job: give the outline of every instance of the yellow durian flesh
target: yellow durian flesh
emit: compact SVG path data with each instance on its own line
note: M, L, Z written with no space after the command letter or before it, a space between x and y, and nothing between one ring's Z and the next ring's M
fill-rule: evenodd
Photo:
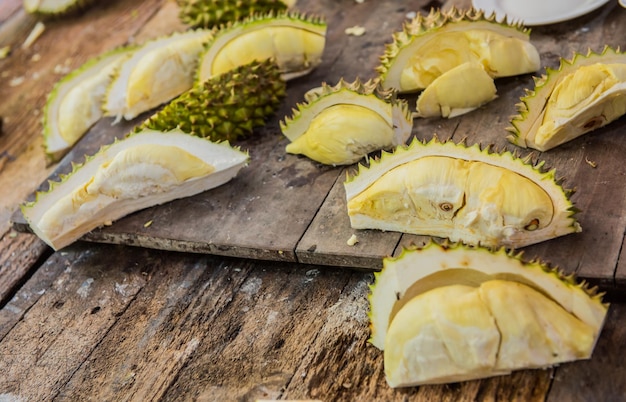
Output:
M439 117L452 118L469 112L491 101L496 98L496 88L493 80L480 63L473 62L465 62L445 72L432 81L420 95L416 103L417 117Z
M55 249L63 248L94 228L116 220L134 211L180 198L187 197L220 185L230 180L247 161L247 154L232 148L226 143L217 144L176 130L163 133L151 130L143 130L102 149L60 182L52 183L49 192L38 193L35 202L23 206L22 210L33 231L43 240Z
M326 24L319 21L309 21L297 15L281 14L274 17L270 15L266 16L253 17L240 23L236 23L231 27L225 27L217 32L215 40L209 43L205 52L201 55L197 75L197 80L202 81L236 67L258 60L273 59L277 64L283 74L283 79L291 79L307 74L321 63L321 57L325 47Z
M331 165L341 165L355 163L369 153L382 148L386 148L392 145L394 134L394 130L387 120L371 109L356 105L341 104L328 107L313 118L307 130L286 147L286 152L294 154L301 154L321 163Z
M548 150L613 121L626 114L626 64L609 64L597 63L589 66L582 66L566 76L556 85L546 105L541 124L537 129L532 142L535 148L542 151Z
M510 244L517 233L531 231L547 227L553 217L554 209L550 196L534 182L515 172L479 161L471 161L442 156L429 156L405 163L390 170L357 195L348 200L348 213L351 218L356 216L369 223L380 222L379 229L444 237L469 243L493 245Z
M112 116L129 120L174 98L192 87L198 63L198 58L205 42L212 37L212 31L199 29L194 31L173 34L167 37L156 39L145 44L123 63L108 89L103 107L105 116Z
M572 315L547 296L524 284L505 280L489 280L476 287L461 285L451 285L439 287L414 297L393 318L385 339L384 362L387 381L391 387L400 387L471 380L509 373L514 370L534 368L543 368L570 361L589 358L595 345L598 329Z

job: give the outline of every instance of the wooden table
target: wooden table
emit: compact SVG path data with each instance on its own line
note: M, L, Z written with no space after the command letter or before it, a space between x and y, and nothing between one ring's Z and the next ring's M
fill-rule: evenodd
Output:
M367 292L373 273L354 270L316 260L320 254L293 260L274 258L279 253L253 254L247 257L181 252L115 244L79 242L55 253L35 236L14 230L10 221L18 205L58 167L46 167L41 146L41 109L53 84L65 73L106 50L130 42L140 42L179 29L174 1L159 0L103 2L79 17L47 22L44 34L25 50L21 45L37 21L24 13L19 0L3 0L0 4L0 47L11 45L11 56L0 61L0 115L3 119L0 152L0 400L143 400L147 399L194 400L312 399L325 400L486 400L613 401L626 400L626 344L624 291L626 272L624 158L626 121L622 118L609 127L565 146L565 150L540 156L567 173L567 183L578 186L576 202L583 210L583 226L591 234L576 240L567 252L552 252L551 243L529 247L527 254L543 257L609 291L612 303L606 324L592 358L546 370L523 370L507 376L455 384L393 390L384 381L382 353L368 343ZM326 16L330 28L326 62L303 81L290 84L289 96L279 115L284 116L309 83L371 76L379 54L410 11L422 12L442 3L421 1L299 1L298 9ZM555 67L559 55L570 57L573 51L600 50L603 44L626 47L626 12L613 1L593 13L565 23L533 28L532 37L542 52L542 65ZM497 81L500 98L476 113L452 120L433 119L416 122L415 135L424 139L436 132L455 139L481 134L498 147L510 147L491 127L505 124L520 89L533 84L530 75ZM326 172L325 190L334 198L334 178L344 172ZM347 36L344 29L358 24L367 27L363 37ZM400 245L418 239L409 237L393 240ZM327 215L318 217L318 225L329 224ZM444 4L466 6L467 0ZM585 160L599 162L593 169ZM610 268L596 271L596 265Z

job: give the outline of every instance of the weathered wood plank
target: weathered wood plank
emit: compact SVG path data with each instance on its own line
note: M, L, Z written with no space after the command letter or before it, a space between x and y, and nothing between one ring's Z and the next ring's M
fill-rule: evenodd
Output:
M7 300L20 284L27 273L33 269L37 262L43 257L49 255L50 251L46 244L36 237L22 233L11 231L0 238L0 306L4 305L9 300Z

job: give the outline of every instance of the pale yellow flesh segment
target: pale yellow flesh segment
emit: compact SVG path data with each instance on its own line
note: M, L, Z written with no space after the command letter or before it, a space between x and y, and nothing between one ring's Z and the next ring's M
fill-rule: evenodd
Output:
M417 101L416 108L418 117L439 117L452 118L469 112L491 101L496 98L496 88L493 80L480 64L473 62L466 62L447 71L437 78L422 92Z
M591 357L598 333L590 326L582 322L546 296L523 284L502 280L490 280L477 287L461 285L452 285L440 287L414 297L397 313L390 325L385 339L384 362L387 381L391 387L398 387L463 381L504 374L517 369L548 367L558 363Z
M626 114L626 64L597 64L582 66L562 79L555 87L547 103L541 126L537 130L533 142L539 150L547 150L609 123ZM606 98L606 93L614 92Z
M541 187L527 178L504 168L477 161L469 161L447 157L429 156L399 166L387 172L362 192L348 201L348 215L362 214L384 224L386 229L410 233L447 237L478 238L485 244L498 244L503 239L517 231L530 231L545 227L550 223L554 213L553 205L549 196Z
M110 77L121 62L122 57L106 66L97 74L85 80L81 81L80 85L75 87L67 93L60 104L57 117L59 134L65 142L71 146L77 142L92 125L102 117L102 111L101 107L106 91L106 84L110 81Z
M450 32L433 35L432 39L426 41L423 45L411 50L414 54L402 71L400 81L400 89L405 92L420 90L426 88L439 76L455 67L468 62L476 62L482 64L491 77L497 77L512 76L536 71L539 67L539 56L534 46L527 41L510 37L489 30L468 30L461 32Z
M101 165L93 176L82 185L50 207L43 215L38 223L40 230L52 239L62 236L73 236L75 231L80 231L94 213L108 205L123 200L135 199L169 191L187 180L208 175L214 171L214 167L182 149L177 147L151 144L131 147L120 152L111 160Z
M273 57L281 71L296 71L308 69L317 64L325 47L325 37L316 33L299 28L284 26L272 26L244 33L234 38L220 50L214 59L209 72L203 72L200 78L206 78L223 73L237 67L251 62L255 60L264 60Z
M131 118L145 111L153 108L179 95L193 86L194 72L197 67L196 61L201 50L203 37L188 40L181 40L175 41L165 47L151 52L143 57L140 63L134 68L129 77L126 92L126 110L125 117Z
M24 0L24 8L29 12L62 12L68 8L73 6L78 0Z
M294 154L301 154L321 163L331 165L341 165L354 163L371 152L392 146L394 134L393 128L388 124L387 120L371 109L356 105L340 104L326 108L313 119L305 133L286 146L286 152Z

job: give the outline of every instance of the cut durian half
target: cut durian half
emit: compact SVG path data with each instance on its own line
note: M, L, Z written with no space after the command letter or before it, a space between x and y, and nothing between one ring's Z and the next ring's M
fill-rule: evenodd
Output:
M71 174L61 177L61 182L51 182L48 192L37 192L35 201L22 206L22 212L35 234L56 250L63 248L92 230L141 209L197 194L221 185L231 180L248 161L248 154L232 147L227 142L216 143L176 130L165 132L146 129L130 135L103 148L94 155L87 158L84 164L74 166Z
M434 80L419 96L416 103L416 117L437 117L452 118L472 111L496 98L497 90L493 79L484 69L483 65L477 62L466 62L445 72Z
M493 78L518 75L537 71L541 65L538 51L529 41L530 30L517 23L509 23L505 20L500 22L495 19L495 15L486 16L482 10L472 9L464 11L454 8L444 12L435 8L427 15L419 14L409 22L405 23L402 31L393 34L393 42L387 45L384 53L381 57L381 64L377 69L385 88L397 88L401 93L418 91L427 87L438 77L447 71L467 62L477 62L483 65L486 72Z
M371 80L363 83L358 79L349 84L342 79L334 86L323 83L321 87L313 89L305 95L306 103L298 103L291 116L280 122L282 132L292 142L286 146L286 153L301 154L321 163L331 165L344 165L354 163L372 152L382 149L388 149L401 144L405 144L409 137L413 126L413 120L406 101L398 98L393 90L388 91L382 90L377 80Z
M122 63L137 49L131 46L113 50L88 61L57 82L48 96L43 115L43 124L44 146L48 162L56 162L68 152L71 148L102 116L102 105L106 90L113 76Z
M251 15L272 12L279 12L284 11L293 5L294 1L268 0L252 0L244 2L240 0L176 0L179 7L179 17L182 22L193 28L211 28L247 18Z
M167 102L191 88L194 82L194 75L198 65L198 58L204 44L210 39L213 33L209 30L198 29L181 33L175 33L169 36L152 40L146 43L136 50L131 57L124 61L108 88L103 106L104 115L130 120L142 113Z
M574 216L576 210L569 198L570 192L564 189L556 178L555 170L543 171L543 162L534 165L507 152L495 153L486 148L482 150L478 144L470 147L450 141L442 143L436 137L425 144L416 139L408 146L400 146L392 153L383 152L380 159L372 161L369 167L359 165L358 173L348 178L344 184L351 226L356 229L376 229L442 237L469 244L518 248L582 230Z
M250 63L255 60L273 59L278 65L285 80L292 79L307 74L320 64L325 45L327 25L321 18L306 16L300 13L292 12L281 12L255 15L222 27L216 32L214 37L206 46L206 50L201 54L197 78L199 82L225 72L237 66Z
M548 68L543 76L535 79L534 90L527 90L518 106L518 115L511 118L511 125L508 129L512 134L507 138L516 145L546 151L614 121L626 113L626 54L606 46L601 53L588 52L586 56L576 52L571 61L561 58L559 67L555 69Z
M383 350L386 379L390 386L398 387L463 381L505 374L517 369L542 368L569 361L590 358L603 326L608 308L597 291L541 261L526 261L503 248L497 250L453 244L441 245L431 242L421 248L413 247L406 249L397 257L384 259L382 271L376 273L369 297L371 334L370 343Z
M24 0L23 3L24 8L27 13L39 15L45 17L59 17L74 13L85 9L95 3L95 0Z

